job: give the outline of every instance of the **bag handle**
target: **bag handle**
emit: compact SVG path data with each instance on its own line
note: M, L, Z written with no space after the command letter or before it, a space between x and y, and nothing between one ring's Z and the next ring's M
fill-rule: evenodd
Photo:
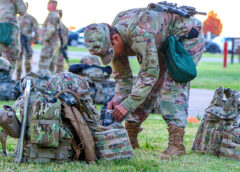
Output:
M233 98L234 103L235 101L234 107L235 105L235 113L238 114L238 109L239 101L238 101L240 97L240 92L238 92L229 88L225 88L224 91L225 96L227 99L227 100L231 98Z

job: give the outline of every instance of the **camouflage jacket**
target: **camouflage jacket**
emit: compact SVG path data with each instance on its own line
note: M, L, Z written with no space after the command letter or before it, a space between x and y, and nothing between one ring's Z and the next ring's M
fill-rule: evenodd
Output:
M39 29L37 20L32 16L31 15L26 13L27 14L18 17L18 19L20 27L21 32L30 39L36 39L38 36L38 29ZM33 35L34 32L34 37Z
M63 41L63 46L67 45L68 41L68 28L61 22L60 26L61 28L61 34Z
M2 23L7 22L15 25L18 26L17 18L17 14L24 15L26 11L26 7L23 1L24 0L0 0L0 23Z
M200 33L198 38L187 40L182 40L185 47L193 57L204 51L204 40L202 32L201 22L192 17L190 19L182 17L178 15L165 12L157 12L143 8L141 9L133 9L121 12L117 15L112 24L119 32L124 42L126 48L125 53L122 57L112 59L113 74L116 82L116 87L114 101L119 101L126 108L130 111L134 111L139 106L143 103L147 96L150 92L158 78L160 69L159 64L159 51L163 43L169 35L180 36L187 35L193 27ZM140 70L137 77L136 84L133 85L133 78L131 69L129 64L128 57L131 55L136 55L140 66Z
M53 11L54 12L49 12L49 13L45 21L41 30L40 37L40 41L41 43L46 42L57 44L57 43L60 44L59 29L60 31L60 19L61 21L59 14L57 12Z

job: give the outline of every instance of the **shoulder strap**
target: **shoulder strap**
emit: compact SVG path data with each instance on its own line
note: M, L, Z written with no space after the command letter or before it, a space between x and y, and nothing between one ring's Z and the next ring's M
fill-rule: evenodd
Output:
M81 103L80 99L78 97L73 91L67 90L61 90L56 96L57 99L61 93L66 92L67 92L73 95L76 99L78 103L78 108L73 107L75 106L69 106L61 100L59 100L63 103L65 110L64 108L65 113L65 117L69 119L74 128L79 139L80 140L85 153L86 160L89 162L94 162L96 159L95 148L95 144L89 128L82 114L83 111L85 111L84 107Z
M64 105L66 103L58 97L60 96L60 95L65 92L69 93L73 95L77 101L79 107L79 111L82 105L80 100L76 94L77 93L72 92L74 91L66 90L62 90L60 91L56 94L56 98L60 100Z

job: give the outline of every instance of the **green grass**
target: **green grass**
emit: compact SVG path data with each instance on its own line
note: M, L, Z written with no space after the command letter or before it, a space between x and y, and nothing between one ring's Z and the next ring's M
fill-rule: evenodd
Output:
M115 171L125 172L140 171L182 171L186 172L195 171L240 171L239 161L232 160L227 158L218 158L214 156L210 155L206 155L198 154L191 152L191 146L198 128L198 124L188 124L186 131L184 142L186 147L187 155L171 160L162 160L158 157L163 150L167 147L167 142L168 136L167 132L166 125L160 115L153 114L143 123L144 131L140 133L139 137L139 141L141 148L134 151L135 155L133 159L128 160L108 161L98 161L94 164L87 164L84 162L78 162L60 163L62 164L54 163L50 163L42 164L34 163L22 164L18 165L13 162L14 158L10 156L8 157L0 157L0 163L1 171L47 171L45 172L52 171L102 171L106 172ZM7 146L9 154L12 154L15 148L16 144L16 140L8 137Z
M198 74L197 78L193 80L191 86L194 88L217 89L216 88L220 86L227 87L238 90L240 90L240 64L230 64L226 67L228 68L223 68L221 63L209 63L201 62L197 68L198 70Z
M73 52L87 52L89 51L85 48L76 47L68 46L68 51ZM42 46L41 44L34 44L34 48L33 46L34 50L41 50Z
M227 68L223 68L223 64L221 63L214 63L200 62L197 68L198 72L198 74L196 78L191 82L191 87L194 88L211 89L215 89L220 86L227 87L238 90L240 90L240 64L238 63L232 64L228 64ZM134 75L138 75L137 74L139 70L139 65L136 58L131 58L130 61L131 68Z
M215 54L206 52L202 54L204 55L201 57L206 58L223 58L224 55L221 53L213 53ZM234 60L237 61L238 57L238 55L234 55ZM230 52L227 56L227 58L231 59L231 55Z
M11 105L16 101L0 101L0 109L5 105Z

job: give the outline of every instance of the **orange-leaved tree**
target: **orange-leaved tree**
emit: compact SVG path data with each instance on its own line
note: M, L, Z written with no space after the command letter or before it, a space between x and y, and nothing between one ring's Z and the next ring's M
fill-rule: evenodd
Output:
M73 26L71 26L67 28L70 30L75 30L77 28Z
M217 17L217 13L215 13L212 9L208 14L208 15L207 19L203 22L203 31L205 35L207 32L211 32L211 34L218 36L219 36L222 31L222 28L223 26L220 19Z

